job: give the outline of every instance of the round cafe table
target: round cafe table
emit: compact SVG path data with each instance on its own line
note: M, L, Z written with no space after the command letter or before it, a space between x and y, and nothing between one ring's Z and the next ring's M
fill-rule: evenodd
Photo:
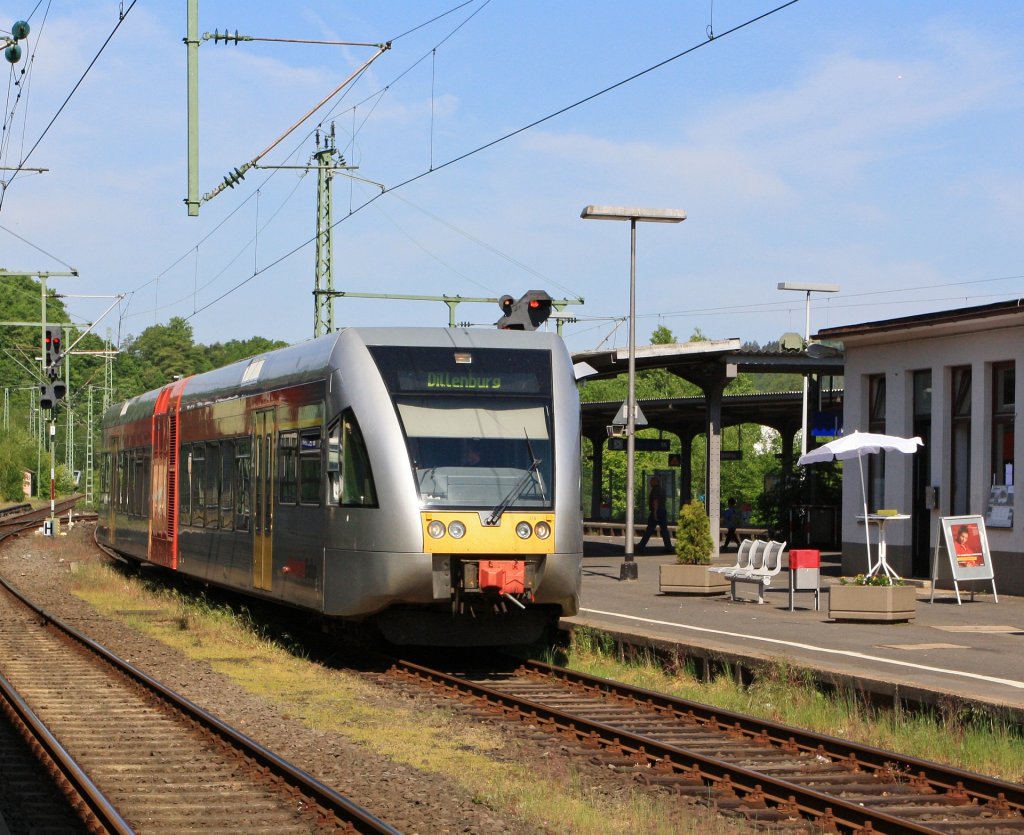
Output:
M911 519L910 514L869 514L865 516L856 517L868 525L876 525L878 529L877 560L871 565L869 556L869 570L866 576L871 577L880 571L892 579L898 579L899 575L888 565L886 555L886 524L891 521ZM869 528L866 532L870 546Z

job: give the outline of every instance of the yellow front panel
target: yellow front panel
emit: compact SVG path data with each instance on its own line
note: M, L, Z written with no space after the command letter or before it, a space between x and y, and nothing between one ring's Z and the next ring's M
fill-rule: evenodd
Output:
M425 553L436 553L486 555L490 554L509 555L520 554L529 555L554 553L554 515L550 513L505 512L496 526L483 526L479 513L471 511L461 512L440 512L430 511L421 513ZM466 535L460 539L456 539L447 534L438 539L432 538L426 530L432 520L438 520L448 526L453 520L461 521L466 527ZM539 521L547 522L551 530L551 535L543 540L533 535L524 540L517 535L515 528L520 521L527 521L534 530Z

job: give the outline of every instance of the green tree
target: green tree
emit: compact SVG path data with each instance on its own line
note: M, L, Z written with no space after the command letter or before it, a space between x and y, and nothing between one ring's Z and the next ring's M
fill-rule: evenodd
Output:
M7 501L19 501L23 499L23 471L34 470L36 465L36 448L35 439L22 429L12 427L5 431L0 429L0 497Z

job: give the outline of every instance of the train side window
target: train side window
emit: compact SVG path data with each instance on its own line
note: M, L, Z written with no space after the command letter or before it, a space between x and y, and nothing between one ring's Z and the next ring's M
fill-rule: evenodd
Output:
M327 469L328 504L350 506L377 506L377 498L368 453L357 421L351 409L346 409L340 419L332 424L328 430Z
M143 473L142 508L143 514L148 514L151 496L152 466L152 461L150 452L148 450L143 452L143 465L142 469Z
M300 436L299 461L299 489L300 503L308 505L319 505L320 501L322 458L320 429L310 431L304 431Z
M100 495L99 499L101 507L109 507L110 499L110 453L104 451L100 458Z
M221 458L220 522L220 527L224 530L233 530L233 521L234 506L233 499L233 475L235 463L235 440L222 441L220 452Z
M129 450L124 453L125 459L125 482L124 499L123 503L125 512L131 516L134 512L133 494L134 486L133 450Z
M205 519L206 527L215 528L219 527L219 509L220 449L218 443L207 443L206 448L206 508Z
M191 448L187 445L183 444L180 449L179 458L178 497L178 512L179 524L190 525L191 511L191 471L192 467L191 456Z
M205 491L205 447L201 443L192 445L191 466L191 505L192 509L191 520L192 525L202 527L204 523Z
M126 513L128 509L129 464L129 452L122 449L119 453L118 469L119 473L118 500L118 507L121 512Z
M298 495L297 473L298 455L298 433L292 431L279 433L279 477L280 481L279 504L296 504Z
M236 440L235 465L235 529L239 531L248 531L250 527L251 507L251 474L252 470L251 457L251 441L247 438Z

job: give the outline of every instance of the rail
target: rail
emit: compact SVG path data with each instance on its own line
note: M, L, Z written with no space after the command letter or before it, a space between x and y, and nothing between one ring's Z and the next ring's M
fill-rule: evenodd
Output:
M469 677L430 669L409 661L394 660L390 673L440 694L442 688L497 714L567 738L592 762L652 786L663 786L683 797L710 798L718 807L763 823L777 823L780 832L796 826L800 818L811 818L818 831L920 833L967 831L1024 831L1024 789L1017 784L736 713L536 662L525 662L515 671L504 669Z

